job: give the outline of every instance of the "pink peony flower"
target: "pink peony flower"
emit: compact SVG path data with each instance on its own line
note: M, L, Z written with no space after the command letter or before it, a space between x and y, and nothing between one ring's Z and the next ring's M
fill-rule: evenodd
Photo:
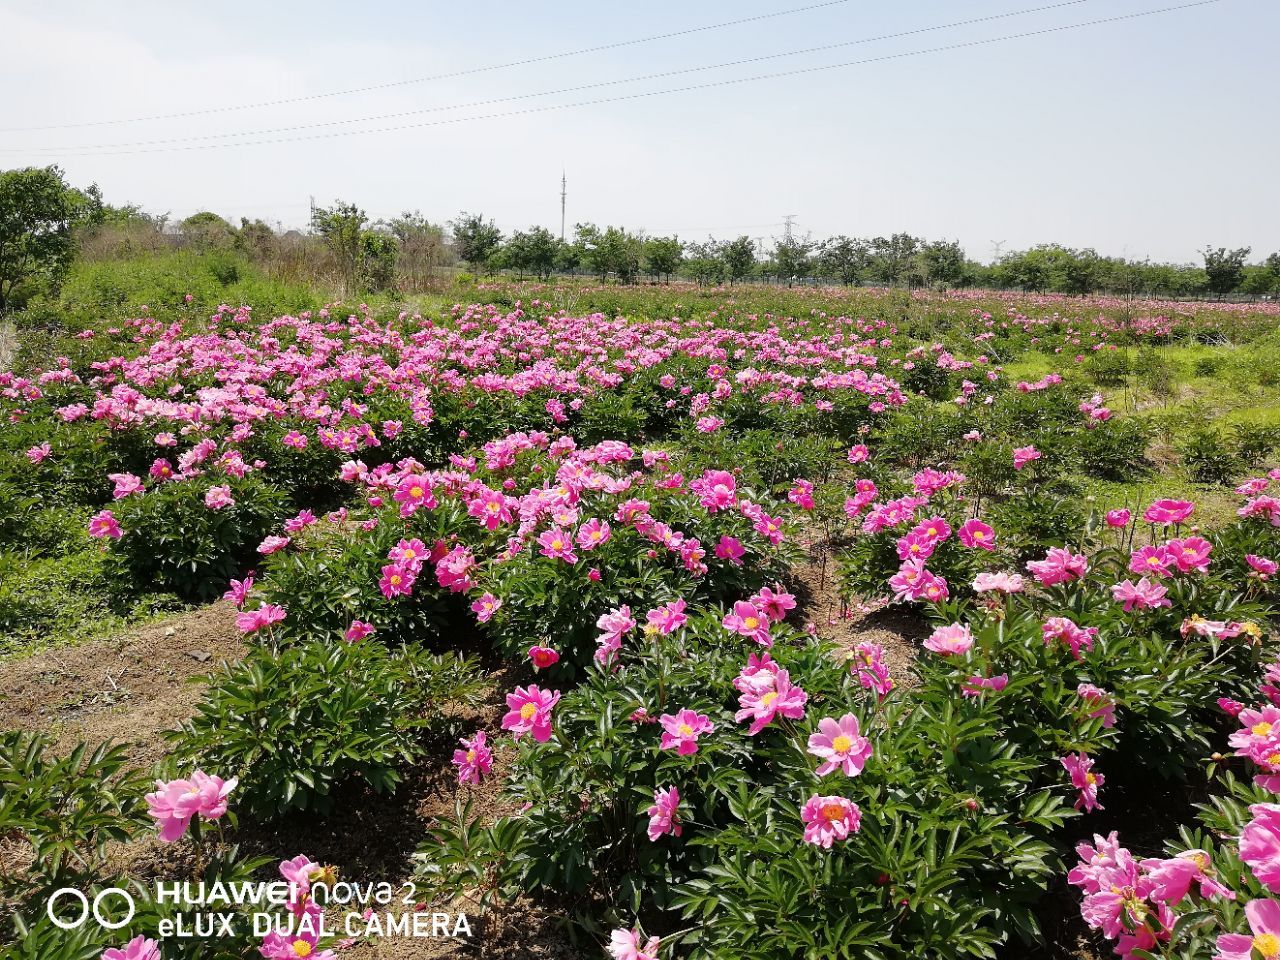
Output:
M528 656L536 671L549 668L558 662L560 658L559 653L552 648L543 646L534 646L528 649Z
M736 601L730 613L726 614L722 621L723 628L753 640L764 647L771 647L773 642L768 630L769 621L766 615L752 604L745 601Z
M476 614L478 622L487 623L502 605L502 601L490 592L486 592L479 598L471 603L470 608L472 612Z
M784 620L788 611L795 609L797 604L794 595L784 591L779 587L776 591L768 587L764 587L756 594L750 598L750 603L765 614L769 621L779 623Z
M973 584L974 592L999 592L1007 594L1020 593L1025 589L1025 581L1021 575L998 572L992 573L984 572L977 575Z
M1027 564L1027 568L1038 581L1046 587L1085 577L1088 570L1087 558L1082 554L1072 554L1068 549L1060 547L1052 547L1047 552L1045 559L1041 561L1032 561Z
M747 732L749 736L755 736L779 714L790 719L801 719L804 715L804 707L809 697L801 688L791 685L788 671L779 669L774 675L772 687L767 689L750 688L741 693L739 699L740 708L735 715L735 722L742 722L750 718L751 722Z
M1143 577L1135 584L1127 579L1111 588L1114 599L1124 604L1124 611L1129 612L1135 608L1142 609L1152 609L1171 606L1171 602L1166 597L1167 589L1161 584Z
M96 538L120 538L122 534L121 528L110 510L102 510L91 518L88 527L89 535Z
M1247 554L1245 558L1247 563L1256 573L1260 579L1267 580L1276 573L1280 566L1277 562L1269 559L1252 554Z
M51 445L49 441L45 441L37 446L33 446L24 453L31 464L39 464L51 454Z
M994 549L995 536L994 531L990 526L976 519L971 519L961 526L958 532L958 536L961 543L968 548L976 548L990 551Z
M286 618L287 612L284 608L278 605L264 603L254 610L240 612L236 618L237 628L242 632L247 634L270 628Z
M1065 643L1069 648L1074 659L1081 660L1080 649L1091 650L1099 632L1096 627L1081 628L1068 618L1062 617L1051 617L1042 626L1043 641L1047 645L1057 642Z
M122 948L108 948L102 953L101 960L161 960L162 956L158 944L153 940L140 935L131 940Z
M229 506L233 506L235 502L229 486L224 485L210 487L206 492L204 499L205 506L212 510L219 510Z
M673 786L665 789L654 789L653 804L645 812L649 816L648 835L650 840L655 841L661 836L666 835L681 836L682 828L677 818L679 803L679 790Z
M647 625L662 635L668 635L681 627L687 622L688 618L685 613L686 601L679 599L660 606L647 612Z
M861 813L857 805L840 796L822 796L814 794L803 806L801 814L804 825L804 842L828 849L838 840L843 840L860 829Z
M963 682L961 691L963 696L968 697L979 696L988 691L999 692L1005 689L1009 681L1007 673L993 677L985 677L978 675L972 676Z
M734 537L722 535L714 550L715 556L736 566L740 566L745 551L740 541Z
M859 775L873 752L871 742L861 735L858 721L855 715L848 713L839 719L823 718L819 721L818 731L808 737L808 752L824 761L816 770L817 776L824 776L838 769L850 777Z
M541 533L538 538L538 543L541 547L540 555L555 559L560 559L570 563L575 563L577 559L570 536L564 531L558 527L554 527Z
M1216 945L1218 952L1213 960L1277 960L1280 956L1280 902L1270 899L1253 899L1245 905L1245 914L1248 920L1251 935L1235 934L1222 934L1217 937Z
M239 781L235 778L224 781L221 777L208 775L197 769L189 779L177 779L167 782L156 780L157 791L145 795L149 815L157 821L160 841L168 843L175 841L184 835L192 818L198 816L210 820L220 819L227 811L227 797Z
M478 785L484 777L491 773L493 762L492 751L487 745L485 731L478 731L471 739L461 738L462 749L454 751L452 762L458 769L458 780L460 784Z
M591 518L579 528L576 539L579 546L585 551L589 551L607 542L611 536L611 529L608 523L598 518Z
M1115 703L1107 692L1093 684L1083 682L1078 685L1077 694L1085 703L1089 711L1088 718L1102 718L1104 727L1112 729L1115 725Z
M1172 858L1143 860L1141 864L1151 888L1148 894L1150 899L1173 906L1186 897L1193 883L1197 885L1201 895L1207 898L1235 899L1235 894L1216 880L1211 871L1212 860L1205 850L1194 849L1185 851Z
M936 653L946 656L953 655L961 655L968 652L975 645L968 625L953 624L948 626L938 627L923 644L924 648Z
M397 563L392 563L382 567L379 588L385 598L389 599L411 595L416 578L416 572L410 567Z
M1015 470L1020 470L1029 463L1041 458L1042 454L1033 446L1028 446L1015 449L1013 453L1013 465Z
M242 580L230 579L228 590L223 595L223 599L232 601L237 607L242 609L255 582L253 576L249 575Z
M1176 558L1166 545L1148 545L1139 548L1132 553L1128 569L1132 572L1141 575L1151 575L1159 577L1165 577L1171 575L1171 568L1176 567Z
M1249 810L1254 817L1244 828L1241 834L1239 848L1240 859L1250 867L1257 880L1272 893L1280 893L1280 804L1262 803L1250 805Z
M531 733L537 742L547 742L552 734L551 711L562 695L557 691L541 690L536 684L527 687L519 687L505 698L509 709L501 721L502 729L511 730L517 740L526 733Z
M699 714L688 708L683 708L675 714L664 714L658 719L663 731L659 749L676 749L678 754L684 756L691 755L697 752L698 748L697 742L700 735L711 732L716 728L706 715Z
M349 643L355 643L374 633L375 629L373 625L355 618L344 633L344 639Z
M1143 519L1151 523L1165 525L1182 523L1195 511L1193 502L1170 499L1161 499L1154 502L1147 507L1143 514Z
M1091 771L1094 761L1083 753L1074 753L1061 758L1061 763L1069 774L1072 786L1078 790L1079 796L1074 806L1078 809L1083 808L1086 812L1104 808L1097 801L1098 790L1105 782L1105 777L1101 774L1095 774Z
M660 946L660 939L656 937L651 937L641 947L640 934L636 931L617 929L611 932L610 942L607 948L609 955L614 960L658 960L658 953Z
M1120 528L1127 527L1131 519L1131 512L1126 509L1118 509L1109 511L1105 515L1105 521L1107 526L1115 528Z

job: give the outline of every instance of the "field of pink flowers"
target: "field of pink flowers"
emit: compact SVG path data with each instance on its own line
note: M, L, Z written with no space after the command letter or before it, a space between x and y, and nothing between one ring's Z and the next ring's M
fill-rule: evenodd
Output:
M423 768L451 768L457 801L414 841L411 881L420 909L468 913L475 955L527 955L484 939L484 917L532 904L559 917L581 954L622 960L1073 956L1077 939L1126 958L1280 959L1280 662L1275 642L1280 556L1280 431L1187 420L1163 451L1145 399L1191 377L1168 359L1194 347L1200 375L1267 397L1265 372L1238 352L1276 350L1275 307L878 291L499 286L440 310L335 306L281 317L181 302L61 333L54 354L0 375L0 573L19 582L36 563L84 565L84 585L125 610L145 593L185 604L229 601L249 652L211 670L194 711L175 713L158 769L142 768L110 744L66 752L32 729L0 732L0 837L8 852L0 895L15 919L2 933L15 957L116 959L382 956L377 930L322 925L343 868L277 845L399 792ZM163 934L193 909L152 896L155 880L281 880L287 892L272 932L184 938ZM121 927L59 928L45 909L53 890L123 888L134 881L138 909ZM134 873L111 850L152 834L167 846L158 873ZM904 616L922 640L893 649L856 625ZM30 621L21 589L0 588L0 622ZM839 596L839 615L818 616L827 596ZM1206 513L1200 494L1231 507Z

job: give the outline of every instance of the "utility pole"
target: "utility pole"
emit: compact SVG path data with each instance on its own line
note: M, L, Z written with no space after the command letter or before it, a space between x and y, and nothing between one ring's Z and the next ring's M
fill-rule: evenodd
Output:
M567 183L566 175L564 170L562 170L561 208L561 231L560 238L563 244L565 239L565 235Z
M309 197L310 205L310 215L308 223L308 234L314 229L316 207L314 194Z
M787 240L791 240L792 236L793 221L797 220L797 215L784 215L784 234Z
M1002 249L1007 241L1003 240L996 241L995 239L991 241L994 251L994 263L998 263L1001 258Z

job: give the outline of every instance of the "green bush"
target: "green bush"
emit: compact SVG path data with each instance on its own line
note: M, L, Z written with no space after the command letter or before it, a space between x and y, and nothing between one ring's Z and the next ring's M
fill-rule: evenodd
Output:
M1240 467L1240 462L1235 452L1221 434L1213 429L1198 428L1193 430L1179 445L1181 456L1189 476L1195 482L1210 484L1222 484L1230 481Z
M400 780L400 769L422 754L426 732L446 726L447 709L476 702L481 683L474 663L454 655L434 656L411 647L392 651L377 643L316 643L297 644L278 651L256 647L243 661L225 666L209 678L209 686L194 716L171 735L179 763L192 764L226 778L239 777L235 808L258 819L273 819L295 809L325 815L333 809L333 790L345 783L359 779L376 792L392 792Z

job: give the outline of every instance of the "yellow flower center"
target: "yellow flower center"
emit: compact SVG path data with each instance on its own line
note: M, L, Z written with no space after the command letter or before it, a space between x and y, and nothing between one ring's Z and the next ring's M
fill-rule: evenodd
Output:
M930 527L926 532L929 537L935 537L938 535L938 531L936 527Z
M849 752L853 745L852 738L846 735L842 734L833 738L831 746L833 750L838 753L845 753Z
M1147 557L1147 562L1149 566L1153 567L1157 567L1162 565L1161 560L1158 556L1154 556Z
M770 691L761 697L761 702L767 706L772 704L778 698L778 693L774 691Z
M563 549L563 540L558 539L553 540L551 545L553 550L559 550Z
M475 750L473 749L466 752L466 759L468 763L474 763L477 755Z
M536 704L530 702L524 704L520 710L520 715L523 720L529 720L533 718L537 712L537 708Z
M1096 775L1090 772L1086 774L1086 781L1089 786L1096 785L1097 780Z
M692 735L694 733L692 726L687 723L680 723L677 728L680 734L686 736Z
M975 540L985 540L987 536L985 531L978 530L974 531L972 535Z
M842 805L835 803L831 803L824 805L821 809L821 816L830 823L841 821L845 818L845 811Z
M1280 954L1280 938L1274 934L1266 933L1257 936L1253 938L1253 948L1266 960L1271 960Z
M411 497L416 498L421 498L424 492L422 487L415 485L409 490ZM308 953L310 950L309 945L308 947Z
M1272 724L1266 721L1255 724L1251 729L1251 733L1256 736L1265 736L1269 735L1272 729Z
M296 940L292 946L292 950L297 957L302 958L309 957L313 951L311 944L304 940Z
M403 559L407 560L411 560L415 559L417 555L415 551L410 548L406 548L403 552Z
M754 630L758 628L759 624L759 619L753 616L744 617L744 626L750 630Z
M486 505L486 509L489 513L493 514L497 514L500 509L500 505L495 502L491 502Z
M392 575L390 578L390 583L394 586L398 586L402 582L402 578L398 575Z

